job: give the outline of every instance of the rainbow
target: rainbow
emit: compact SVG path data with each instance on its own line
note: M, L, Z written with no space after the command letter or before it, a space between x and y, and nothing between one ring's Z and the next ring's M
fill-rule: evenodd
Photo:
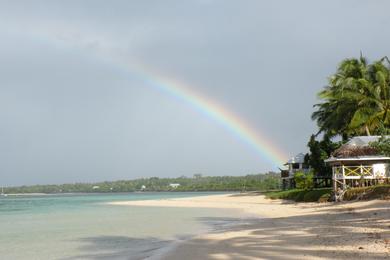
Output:
M182 101L210 119L220 124L225 129L254 150L260 157L265 159L270 163L276 167L283 165L288 157L278 146L263 134L255 130L241 118L216 102L194 91L195 87L186 84L177 80L172 77L168 78L153 70L151 68L139 63L130 63L124 60L113 52L112 49L105 49L100 47L92 51L88 48L91 54L100 61L107 63L125 73L140 78L149 85L165 94ZM60 43L57 38L53 38L52 34L35 32L30 29L30 35L39 36L33 38L44 39L56 45L60 44L69 48L75 47L74 44L72 47L61 39ZM75 48L79 51L84 49L82 43Z
M132 73L137 72L137 76L142 77L146 83L158 89L162 92L170 96L183 102L207 117L223 126L230 133L250 147L263 158L264 158L276 167L284 164L288 157L273 143L263 134L260 135L259 131L255 131L250 125L233 113L213 100L201 95L192 90L196 88L188 86L188 85L173 78L167 78L161 75L157 72L143 65L138 64L135 69L130 69L129 72Z

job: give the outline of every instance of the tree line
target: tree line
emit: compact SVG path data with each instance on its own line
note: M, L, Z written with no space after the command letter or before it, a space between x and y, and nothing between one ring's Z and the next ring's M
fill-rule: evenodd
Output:
M270 172L263 174L257 174L242 176L203 176L199 174L194 175L192 178L183 176L176 178L163 178L155 177L130 180L109 181L93 183L79 183L55 185L38 185L28 186L10 187L4 188L4 192L9 194L28 193L46 193L50 194L57 193L84 193L101 192L105 193L112 192L126 192L147 191L152 192L175 191L187 192L188 191L261 191L265 191L279 189L280 185L280 173ZM177 187L173 187L169 184L181 184Z

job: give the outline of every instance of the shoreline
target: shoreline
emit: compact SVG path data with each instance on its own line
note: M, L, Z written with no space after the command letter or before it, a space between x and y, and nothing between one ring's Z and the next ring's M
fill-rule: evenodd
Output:
M198 235L187 240L175 242L173 246L148 259L306 259L349 259L353 258L372 259L388 259L390 255L390 202L385 200L378 200L341 203L296 203L287 201L266 199L264 195L250 193L246 194L229 194L182 198L154 200L113 202L108 204L122 206L163 207L183 207L224 209L241 210L243 218L247 219L246 223L240 222L235 223L236 218L229 219L234 224L225 228Z
M216 194L197 196L195 192L193 197L160 199L148 200L124 201L107 202L103 204L114 206L123 206L146 207L152 207L195 208L202 208L226 210L227 213L232 213L235 217L239 216L239 221L222 220L218 224L212 221L208 223L206 228L200 232L175 241L171 241L167 246L160 248L153 252L153 255L148 256L144 259L155 260L165 259L165 257L187 242L212 233L224 231L238 224L237 222L244 223L248 220L258 216L249 211L244 210L248 207L238 204L231 204L233 203L215 205L215 200L216 198L218 203L220 199L229 196L240 196L241 193L234 192L224 193L216 192ZM259 194L256 192L248 192L244 194Z

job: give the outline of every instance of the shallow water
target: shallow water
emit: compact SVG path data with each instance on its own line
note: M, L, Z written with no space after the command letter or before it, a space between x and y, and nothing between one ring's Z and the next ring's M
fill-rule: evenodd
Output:
M208 195L216 193L131 193L127 194L101 194L37 196L23 197L8 197L0 199L0 259L142 259L157 254L162 248L166 248L174 242L209 230L224 224L227 216L233 216L234 212L220 209L180 208L120 206L107 205L106 202L117 201L187 197Z

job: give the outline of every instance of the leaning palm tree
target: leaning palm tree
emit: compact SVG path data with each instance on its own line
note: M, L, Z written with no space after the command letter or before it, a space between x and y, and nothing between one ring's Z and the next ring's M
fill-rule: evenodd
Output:
M323 102L314 106L318 109L312 115L312 119L316 120L321 132L323 132L330 136L341 135L345 137L375 133L381 126L389 127L390 119L390 74L389 61L386 57L368 66L365 58L361 57L358 59L348 59L343 61L340 65L336 73L329 80L329 84L324 90L319 93L319 97Z
M348 59L343 61L334 75L329 78L329 85L322 91L318 95L324 102L314 105L318 109L312 115L312 119L317 121L319 128L319 133L323 132L330 136L334 136L340 134L347 137L356 134L349 127L351 121L357 108L356 100L345 93L350 92L360 91L359 90L366 80L365 76L367 71L367 61L362 57L359 59Z
M372 132L376 133L378 129L382 126L386 128L390 127L390 72L388 59L386 57L369 66L367 73L367 82L361 86L359 90L346 91L346 95L356 102L357 108L349 125L349 129L364 129L368 136Z

